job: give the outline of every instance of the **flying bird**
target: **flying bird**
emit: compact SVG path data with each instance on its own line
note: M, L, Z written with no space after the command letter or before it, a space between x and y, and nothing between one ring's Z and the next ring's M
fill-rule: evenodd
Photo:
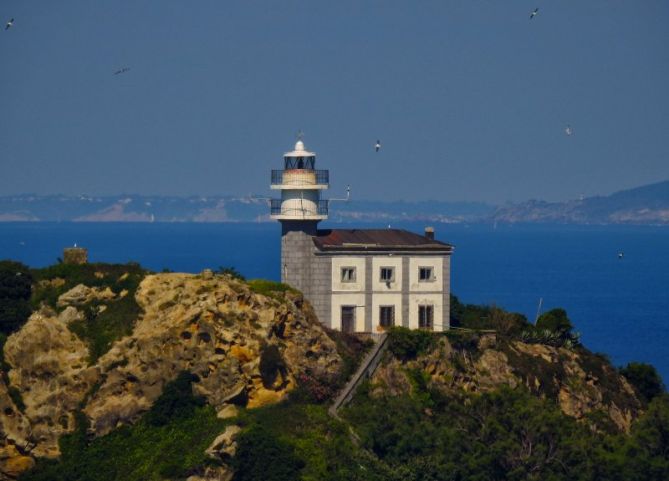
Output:
M565 133L567 136L571 136L573 132L573 131L569 124L568 124L565 129Z
M381 147L381 145L380 140L377 140L375 146L375 151L378 152L379 152L379 151Z
M124 67L114 72L114 75L116 75L124 73L130 70L130 68L128 67Z
M14 22L14 18L11 18L6 24L5 30L7 30L12 27Z
M532 19L538 14L539 8L535 8L534 11L532 11L529 18L530 20Z

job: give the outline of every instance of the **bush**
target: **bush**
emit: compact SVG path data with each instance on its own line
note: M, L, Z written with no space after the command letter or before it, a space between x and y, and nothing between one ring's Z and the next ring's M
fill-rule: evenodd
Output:
M156 401L151 410L146 416L146 422L153 426L163 426L169 424L172 419L176 418L187 417L197 408L205 405L205 398L193 396L191 383L196 380L195 376L185 371L180 373L175 380L167 384L160 398Z
M645 363L631 362L627 366L620 368L620 372L635 389L641 398L645 403L649 403L655 397L665 392L665 387L659 374L654 366Z
M242 433L237 439L237 451L232 463L235 471L233 481L291 481L300 479L300 473L305 464L296 456L292 447L276 437L269 431L256 424L247 431Z
M297 293L297 290L286 284L274 281L262 279L253 279L247 282L252 292L270 297L277 298L285 292L292 292Z
M232 267L224 266L220 266L217 272L217 273L223 275L228 276L234 279L240 280L241 281L245 281L246 279L236 268Z
M32 312L29 301L31 296L33 279L29 268L22 263L6 260L0 262L0 332L8 335L17 330L24 324Z
M434 345L435 339L435 335L430 332L422 330L412 330L405 327L392 327L389 331L389 350L399 359L405 361L413 359L429 350Z
M568 334L573 330L573 326L568 318L565 309L557 308L542 314L538 319L536 323L536 328L539 330L547 330L555 333L561 336L564 336Z

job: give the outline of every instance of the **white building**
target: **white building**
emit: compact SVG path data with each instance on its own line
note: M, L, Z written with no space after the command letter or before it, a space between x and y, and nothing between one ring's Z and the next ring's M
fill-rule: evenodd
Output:
M344 229L318 230L317 224L328 217L328 201L321 198L321 193L329 186L329 171L315 169L315 153L306 151L302 141L298 141L293 151L284 154L284 169L272 171L271 189L281 190L281 199L271 200L271 216L282 223L281 280L302 291L313 306L320 321L329 327L350 332L376 332L392 325L435 330L449 329L450 293L450 257L453 251L453 246L434 239L434 231L428 227L422 235L399 229Z

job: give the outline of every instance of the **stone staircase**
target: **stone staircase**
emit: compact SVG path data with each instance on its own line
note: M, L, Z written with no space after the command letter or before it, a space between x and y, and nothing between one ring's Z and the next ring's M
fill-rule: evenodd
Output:
M388 346L388 333L383 333L378 337L377 341L360 365L355 373L346 385L341 391L331 407L328 411L331 416L338 417L337 413L340 408L345 406L353 397L358 386L365 380L372 376L379 364L383 354Z

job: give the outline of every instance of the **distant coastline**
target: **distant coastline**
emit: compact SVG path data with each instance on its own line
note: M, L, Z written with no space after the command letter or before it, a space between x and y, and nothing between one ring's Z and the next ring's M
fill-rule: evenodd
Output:
M590 197L563 202L550 202L534 200L500 206L479 202L409 201L394 201L388 202L361 200L338 203L331 211L331 222L374 222L378 223L403 222L525 224L537 223L595 225L669 225L669 180L603 196ZM24 194L0 197L0 222L186 222L209 223L242 222L270 222L268 200L258 196L191 196L187 197L131 195L99 196L77 195L43 195Z

